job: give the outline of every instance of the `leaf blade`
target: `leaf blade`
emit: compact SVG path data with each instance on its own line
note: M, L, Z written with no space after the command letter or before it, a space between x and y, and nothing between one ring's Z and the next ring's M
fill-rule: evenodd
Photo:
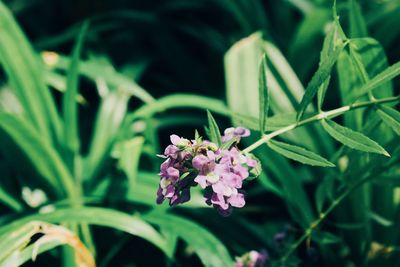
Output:
M274 140L271 140L266 143L271 149L280 154L286 157L304 164L307 164L312 166L329 167L335 167L335 165L324 158L320 156L315 153L305 149L301 147L296 146Z
M262 135L265 131L265 126L266 128L265 122L266 122L265 118L268 116L269 106L269 93L267 81L267 76L266 72L267 64L267 58L266 54L264 54L261 61L260 65L259 76L259 123L259 129Z
M382 154L386 156L390 156L388 152L382 147L374 141L362 134L340 125L336 123L331 120L322 120L321 122L323 127L334 139L351 148L362 151L367 152Z
M333 67L337 60L341 51L342 51L345 45L341 44L322 62L310 81L307 86L299 107L298 112L297 119L300 120L303 116L306 109L311 102L320 87L329 77Z
M398 135L400 135L400 112L392 108L385 106L381 106L377 111L378 115L379 115L383 122L393 129L394 132Z
M79 149L78 124L78 115L76 99L78 95L79 77L79 65L80 57L84 41L85 36L89 26L88 22L84 22L82 26L73 49L72 58L68 69L67 78L67 88L65 93L63 97L63 102L62 106L63 110L64 126L64 138L65 146L72 152L76 153Z
M209 128L210 136L211 141L219 146L223 145L222 144L221 135L219 129L219 128L215 120L210 111L207 110L207 116Z

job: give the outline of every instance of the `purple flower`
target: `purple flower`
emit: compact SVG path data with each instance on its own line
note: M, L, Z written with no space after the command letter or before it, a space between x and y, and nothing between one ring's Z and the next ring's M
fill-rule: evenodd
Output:
M246 253L242 256L236 258L235 266L238 267L261 267L265 266L269 259L269 256L267 251L265 250L261 250L260 252L253 250L251 251Z
M228 148L220 148L215 144L207 140L203 140L196 132L196 140L188 141L190 140L174 135L170 135L171 144L167 146L162 157L167 159L160 165L160 184L157 193L157 203L161 204L165 199L169 199L169 205L177 205L190 200L190 187L198 184L201 188L205 189L204 197L207 204L214 206L221 215L226 216L232 212L233 207L240 208L245 205L245 197L243 189L241 190L244 180L249 177L250 173L254 174L258 161L251 156L242 154L236 146L241 137L249 136L250 132L248 129L241 127L236 128L229 128L225 130L223 138L224 142L228 141L235 137L235 142Z
M239 142L241 137L246 137L250 135L250 130L246 128L242 127L235 127L237 128L232 127L230 128L225 129L224 134L222 137L222 142L224 143L229 141L234 138L238 139L237 140L237 142Z

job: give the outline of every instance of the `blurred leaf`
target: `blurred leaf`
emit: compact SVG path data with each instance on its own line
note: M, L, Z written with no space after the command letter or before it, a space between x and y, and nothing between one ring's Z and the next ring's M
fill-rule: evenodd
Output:
M267 79L266 73L267 63L266 55L264 54L261 61L259 75L259 121L260 127L259 129L262 135L265 131L265 118L268 117L269 105L269 97Z
M43 176L46 179L47 183L51 185L57 195L62 195L64 190L73 197L77 192L73 183L73 179L67 168L59 155L50 144L43 140L42 136L38 135L36 131L23 119L16 116L5 113L0 114L0 127L16 144L26 156L33 165L39 174Z
M117 72L112 65L103 61L96 60L80 61L79 66L79 70L81 75L85 76L95 81L99 79L103 79L111 88L115 88L118 90L124 90L129 94L141 100L146 103L154 102L154 98L145 90L134 81L123 75ZM42 57L48 68L53 69L58 69L62 70L67 71L70 65L71 59L53 52L43 52Z
M4 68L6 75L8 76L11 87L15 90L17 96L22 105L25 114L34 127L42 136L44 142L51 143L51 140L58 140L60 133L61 122L54 102L49 91L44 82L39 62L32 48L10 12L4 4L0 2L0 39L0 62Z
M139 166L140 156L142 152L144 141L145 141L143 137L134 137L132 139L118 143L116 145L119 151L118 155L119 161L119 167L124 171L127 176L128 180L128 191L133 189L137 183L137 178L138 170Z
M65 95L63 97L63 103L64 133L64 139L65 145L71 152L75 153L79 152L79 148L78 123L78 113L77 109L76 98L78 94L79 80L79 64L80 56L85 36L89 26L87 22L82 25L82 26L73 49L72 58L68 71L67 78L67 87Z
M223 145L222 144L220 131L218 126L216 122L211 113L207 110L207 114L209 129L209 136L211 141L219 146Z
M328 245L331 244L336 244L341 242L342 240L341 238L331 233L323 231L318 230L312 232L311 239L320 244Z
M327 26L332 17L331 11L324 7L317 7L310 12L300 20L292 39L289 42L289 50L288 52L290 61L297 72L297 74L302 80L309 77L310 73L312 72L318 61L318 53L315 53L318 46L318 50L322 39L326 30ZM292 1L296 3L296 0Z
M368 36L367 27L361 12L361 9L359 5L356 0L349 0L349 17L350 33L350 37L353 38L362 37L366 37Z
M201 226L189 220L168 214L160 213L151 213L144 216L144 219L152 223L157 225L166 231L173 233L181 238L192 248L199 257L203 264L210 267L219 266L232 266L233 264L232 260L225 246L210 232Z
M91 178L96 175L101 168L103 160L107 157L118 134L126 112L128 102L130 95L125 90L121 89L107 93L103 98L97 114L96 120L89 152L85 159L86 168L83 174L86 179Z
M15 221L10 224L0 228L0 233L3 234L12 231L27 222L34 220L39 220L51 223L86 223L92 225L110 227L142 238L148 241L160 249L164 252L168 251L165 239L151 226L138 216L133 216L113 209L92 207L84 207L80 208L73 208L59 209L53 212L42 214L34 214ZM166 255L170 257L173 255Z
M23 205L15 198L1 187L0 188L0 202L1 202L12 209L17 212L21 211L23 209Z
M60 245L63 244L67 244L73 248L75 253L73 261L78 266L86 266L91 267L95 266L94 258L89 251L79 239L78 237L69 230L61 226L53 225L38 221L32 221L16 229L13 229L12 232L2 238L0 245L1 250L0 257L0 263L6 264L10 257L12 262L17 262L16 266L18 266L31 257L34 261L38 254L40 247L47 244L56 242ZM26 246L32 241L32 237L38 234L42 235L27 248L27 252L30 252L30 255L26 253L23 257L23 252Z
M271 149L280 154L286 157L299 162L310 165L314 166L327 167L335 167L335 165L330 162L322 157L316 154L301 147L296 146L288 144L274 140L271 140L266 143Z
M389 227L393 225L394 223L393 221L389 220L374 212L370 211L369 214L371 219L375 222L385 227Z
M378 114L385 124L393 129L396 133L396 134L400 135L400 112L394 109L387 106L381 105L377 111Z
M350 129L340 125L336 123L331 120L322 120L321 122L323 127L333 138L347 146L351 148L366 152L382 154L386 156L390 156L387 151L374 141L370 139L366 136L358 132L356 132Z

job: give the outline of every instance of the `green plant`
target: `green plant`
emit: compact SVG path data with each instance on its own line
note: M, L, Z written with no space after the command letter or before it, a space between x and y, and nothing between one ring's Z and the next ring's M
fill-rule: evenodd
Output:
M287 266L396 266L400 260L398 231L399 205L399 155L400 114L397 109L400 97L391 80L400 75L400 63L388 64L384 49L377 40L368 36L368 28L383 25L376 34L387 48L396 40L397 28L384 35L384 20L396 21L399 4L388 2L364 17L357 3L353 0L338 3L339 12L348 22L348 30L342 28L335 6L331 15L331 4L317 1L288 1L278 14L296 8L305 16L289 44L282 45L283 53L272 40L274 35L273 19L264 14L261 1L237 1L213 1L218 8L227 12L240 27L238 36L249 36L235 43L225 54L226 101L196 93L177 93L155 98L130 77L140 77L142 63L136 68L115 68L109 57L85 51L85 40L104 30L106 16L99 16L75 26L63 38L49 37L43 44L56 44L77 37L70 57L57 52L36 52L19 27L6 5L0 2L0 63L4 73L0 104L1 172L0 200L4 213L0 217L0 266L17 266L30 260L47 257L66 266L94 266L94 259L101 266L123 265L133 260L123 249L132 249L137 264L145 266L197 264L208 266L234 266L233 256L262 248L267 248L271 265ZM192 201L171 209L155 203L160 159L156 158L165 142L165 132L171 133L182 125L200 129L207 123L206 109L217 117L207 116L213 142L220 143L218 125L239 125L252 129L252 136L240 143L243 153L253 153L261 163L262 171L258 179L246 185L248 205L228 218L223 218L205 205L199 188L192 188ZM194 73L201 68L199 63L179 57L181 44L160 30L158 39L175 47L164 53L177 77L185 77L180 61L193 66L186 78L194 84L203 84ZM201 26L202 34L190 27L184 27L186 31L215 49L228 43L219 44L216 29ZM157 22L154 14L127 12L124 17L154 27ZM184 1L166 4L161 11L201 8L205 1L195 4ZM318 57L314 43L323 27L326 31L316 73L311 73ZM283 240L274 237L287 222ZM99 98L98 108L93 106L92 94ZM316 249L319 254L317 261L311 255ZM279 25L283 28L292 23L288 20ZM304 89L301 81L311 80ZM114 19L118 12L107 14ZM87 121L95 121L90 128Z

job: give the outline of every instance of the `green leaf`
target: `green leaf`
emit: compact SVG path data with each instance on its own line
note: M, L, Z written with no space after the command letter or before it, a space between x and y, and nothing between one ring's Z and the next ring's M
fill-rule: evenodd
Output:
M126 91L117 89L106 94L103 98L97 113L96 121L90 146L89 152L85 159L85 168L84 179L88 179L96 175L102 167L102 163L107 156L108 156L114 142L119 132L126 113L127 105L130 96Z
M349 3L349 17L350 33L350 37L352 38L363 37L367 37L368 35L367 27L361 12L361 9L359 5L356 0L350 0Z
M125 90L129 94L141 100L145 103L150 103L154 101L154 98L145 90L133 80L120 73L116 71L112 65L107 62L100 60L91 59L85 61L81 60L79 64L79 70L80 74L93 80L93 81L97 81L99 79L103 79L107 85L111 88L115 88L121 90ZM58 69L62 70L67 71L71 63L71 59L65 56L64 56L50 52L45 52L41 54L44 61L49 69Z
M390 107L381 105L377 111L377 112L380 117L385 124L393 129L394 132L398 135L400 135L400 112Z
M335 139L345 145L357 150L385 155L386 156L390 156L388 152L377 143L366 136L358 132L356 132L350 129L340 125L336 123L331 120L322 120L321 122L324 129Z
M377 75L381 72L387 69L388 65L388 61L386 56L385 51L381 44L376 40L372 38L359 38L355 39L350 39L350 55L356 68L358 75L361 79L359 87L360 87L369 81L371 77L375 77ZM377 98L389 97L393 95L393 87L391 81L386 82L381 84L375 94ZM354 92L356 92L358 88L354 88L356 84L352 84ZM354 98L353 100L350 102L354 102Z
M374 91L382 85L391 80L397 76L400 75L400 62L397 62L378 74L374 77L367 83L354 93L352 99L357 99L365 95L366 93Z
M327 167L334 167L336 166L324 158L312 152L300 147L273 140L271 140L266 143L271 149L284 156L293 160L306 164L314 166Z
M15 198L6 191L1 187L0 188L0 202L1 202L15 211L17 211L18 212L23 210L23 205Z
M43 140L50 143L53 139L57 141L61 133L61 121L57 112L56 106L42 76L41 67L40 63L26 37L18 25L12 14L3 2L0 2L0 63L4 69L6 75L11 86L14 90L24 110L24 113L34 127L41 135Z
M334 22L330 25L330 29L326 36L324 40L323 47L321 52L319 66L320 66L328 59L331 54L335 52L336 48L336 43L338 39L337 34L338 36L338 31L337 26ZM330 79L331 76L329 75L319 88L317 97L318 101L318 109L321 110L324 100L327 89L329 85Z
M393 225L394 223L393 221L386 218L385 218L377 213L372 211L369 212L370 219L377 223L378 224L385 227L389 227Z
M39 221L31 221L16 229L10 229L11 233L4 235L0 244L0 266L19 266L30 258L34 259L38 254L40 247L45 246L49 249L57 245L67 244L76 251L72 257L73 262L80 262L81 265L90 266L94 266L94 259L92 255L82 242L77 237L77 236L68 229L62 226L54 225ZM33 236L37 235L42 234L39 238L32 240ZM31 241L31 245L27 246Z
M119 167L124 171L127 176L128 180L128 191L133 189L136 185L137 181L137 177L139 166L140 156L142 152L144 141L145 141L143 137L139 136L140 137L135 137L129 140L118 143L116 145L118 149L118 156L119 160L118 163Z
M298 111L297 119L300 120L303 116L306 109L311 102L321 85L327 80L330 75L333 66L337 60L340 53L343 50L344 46L343 44L339 44L335 50L322 62L317 70L314 74L306 89L303 97L300 104Z
M175 234L184 240L194 251L198 255L204 266L214 267L215 266L233 266L233 263L228 251L222 242L217 239L214 235L200 225L189 220L172 215L154 212L144 216L144 219L153 224L157 225L166 231Z
M222 145L221 136L218 125L217 124L211 113L207 109L207 115L209 128L210 136L209 136L211 141L219 146L221 146Z
M72 177L65 164L62 160L59 155L50 144L45 141L32 127L32 126L23 119L11 114L4 113L0 113L0 129L4 131L22 151L35 169L45 180L53 188L55 193L62 196L64 189L72 198L77 192Z
M317 230L319 231L313 231L311 237L311 239L315 241L320 244L326 244L324 245L332 244L336 244L341 242L343 240L337 236L332 234L328 232Z
M302 96L304 93L304 89L299 79L282 53L275 45L264 39L261 32L256 32L234 44L225 54L224 59L227 99L228 106L233 112L255 118L259 118L259 82L258 84L259 75L260 59L265 52L268 59L266 70L269 98L269 104L271 112L275 114L294 112L297 108ZM294 142L301 139L304 146L312 150L317 151L332 152L333 148L331 139L326 138L326 133L317 125L313 125L309 127L300 128L296 130L296 136L290 133L284 136ZM234 125L240 125L236 118L232 117ZM310 105L308 109L311 112L314 108ZM257 130L259 123L257 119ZM319 140L317 144L315 140Z
M85 36L89 26L88 22L85 22L82 26L81 30L77 38L75 45L73 49L72 58L68 71L67 76L67 87L66 92L63 97L63 103L64 133L64 139L65 145L71 152L76 153L79 151L78 121L78 113L76 99L78 95L79 79L79 66L80 56Z
M264 54L261 61L259 75L259 123L260 127L259 129L262 135L265 131L265 118L268 117L269 105L269 96L267 80L266 67L267 69L267 61L266 54Z
M342 105L349 105L355 102L354 96L358 94L360 90L370 79L386 69L388 64L383 47L375 40L371 38L358 38L350 40L350 53L347 51L343 51L339 57L337 65L337 69L339 80L341 100ZM359 109L344 114L344 125L354 129L362 129L364 121L364 110ZM376 98L393 96L393 85L388 81L381 84L374 94ZM364 96L365 100L368 97Z
M85 223L93 225L109 227L143 238L162 250L164 252L168 251L167 245L164 238L150 225L138 216L133 216L116 210L104 208L90 207L84 207L80 208L74 208L58 209L54 212L42 214L36 214L25 217L1 228L0 229L0 233L6 233L15 230L23 224L30 221L35 220L45 221L51 223ZM173 256L166 254L170 257Z

